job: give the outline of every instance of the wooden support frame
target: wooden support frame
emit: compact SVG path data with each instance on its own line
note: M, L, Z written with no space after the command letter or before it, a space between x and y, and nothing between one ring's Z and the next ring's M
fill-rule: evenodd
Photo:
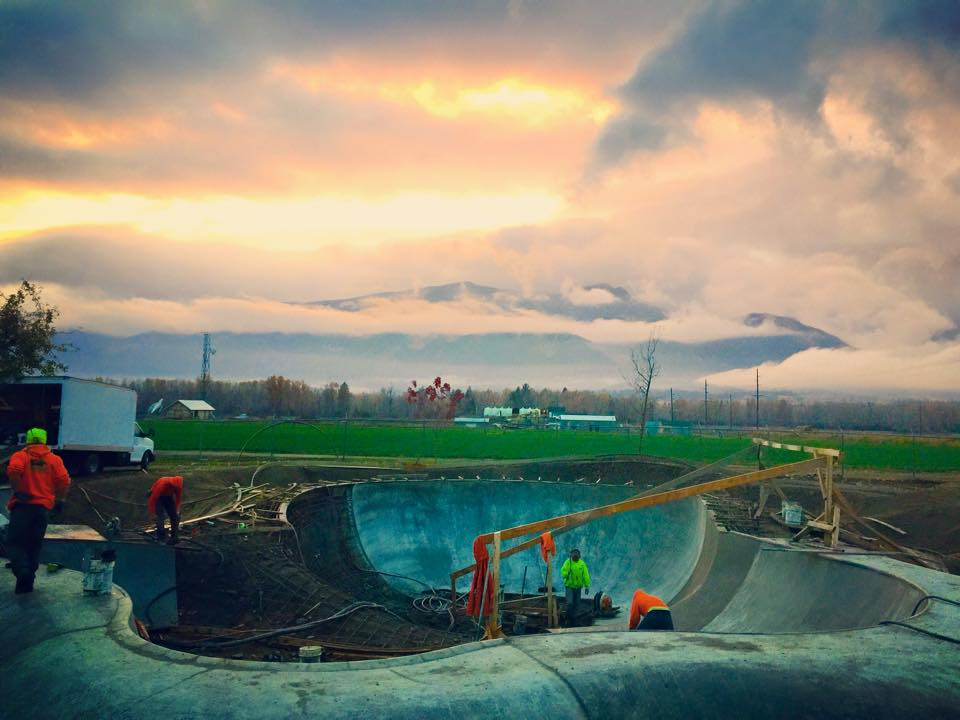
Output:
M825 452L803 461L773 467L707 482L688 487L652 494L643 494L620 502L555 517L481 535L477 539L486 544L494 542L494 550L491 562L491 581L493 585L493 606L486 623L485 638L489 639L503 636L499 621L499 597L500 563L503 558L539 543L539 534L557 529L564 531L600 518L726 489L747 485L794 473L817 471L833 459L830 454ZM556 601L552 587L552 562L548 555L547 565L548 615L555 627L557 621ZM476 570L475 564L451 572L451 599L456 597L456 579ZM536 533L538 535L503 552L502 541Z
M752 438L753 442L758 445L785 450L808 453L824 460L822 468L818 467L816 473L820 486L823 505L823 512L816 518L808 522L792 539L797 540L812 528L822 531L825 544L835 549L839 541L840 523L840 507L834 504L834 466L841 457L840 451L832 448L824 448L787 444L756 438ZM766 499L761 495L761 510Z
M822 458L817 457L802 461L751 472L652 495L637 496L617 503L559 516L498 531L502 540L512 539L533 533L540 533L576 523L584 523L624 512L662 504L699 495L751 484L771 478L789 474L816 471L824 462ZM495 532L478 535L478 539L485 543L491 543Z

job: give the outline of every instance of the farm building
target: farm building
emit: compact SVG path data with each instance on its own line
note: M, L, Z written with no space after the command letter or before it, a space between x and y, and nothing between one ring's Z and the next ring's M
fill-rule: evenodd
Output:
M485 417L457 417L453 419L456 427L477 427L489 424L489 418Z
M171 419L211 419L215 409L205 401L201 400L185 400L181 399L171 404L164 413L164 417Z
M610 415L592 415L570 414L561 414L556 419L560 424L560 428L571 429L604 430L616 429L617 425L617 421L616 416Z
M532 419L539 419L541 415L541 409L533 407L484 407L484 417L488 418L492 417L496 418L501 417L509 418L514 417L528 417Z

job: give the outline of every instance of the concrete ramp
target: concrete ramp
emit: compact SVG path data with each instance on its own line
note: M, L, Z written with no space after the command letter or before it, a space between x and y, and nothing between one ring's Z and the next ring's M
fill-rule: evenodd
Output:
M622 500L637 494L633 487L510 481L468 480L363 483L353 486L351 500L354 521L362 551L375 569L414 578L439 588L448 588L450 571L473 564L472 545L476 536L482 533ZM699 500L687 500L596 521L556 537L559 561L555 567L554 587L561 587L559 566L572 548L579 547L592 575L591 592L602 590L610 594L616 604L628 605L634 589L641 586L671 598L685 585L700 556L707 514ZM525 590L532 593L545 582L545 566L537 546L504 560L500 574L508 592L520 592L526 574ZM396 589L412 594L419 593L423 586L400 578L386 577ZM470 576L461 579L459 587L465 592L470 582Z
M824 557L735 534L716 532L698 501L628 514L596 527L584 526L559 546L581 545L593 569L595 587L608 587L620 596L637 582L671 597L676 616L689 628L707 628L710 632L580 632L533 635L473 643L408 657L345 663L266 663L197 656L149 644L132 631L133 603L118 585L111 596L85 596L79 591L80 575L68 570L39 576L35 593L15 596L11 573L0 574L0 718L66 720L85 718L224 718L257 720L389 718L507 718L522 717L630 719L663 718L815 718L819 720L957 718L960 705L960 578L881 556ZM346 533L381 570L401 572L444 586L449 569L469 563L471 542L478 532L617 499L631 489L544 484L410 482L356 486L351 503L357 533ZM297 522L317 552L335 552L331 527L325 543L319 529L330 516L306 513ZM536 559L518 557L506 566L511 588ZM922 593L930 596L911 617L906 617ZM902 619L899 624L879 624L885 617Z
M634 588L641 587L664 597L673 605L677 629L717 632L779 633L844 630L874 626L883 621L907 618L924 592L897 577L814 553L734 533L718 532L702 502L694 498L601 519L556 537L560 562L574 546L580 548L592 574L591 591L605 590L620 606L628 606ZM472 541L479 534L619 501L636 494L633 487L488 480L408 481L364 483L353 486L350 504L360 549L374 569L415 579L439 588L448 588L450 571L472 564ZM536 547L506 559L500 570L507 592L520 591L526 570L525 591L531 592L544 583L545 566ZM388 575L387 580L396 590L413 595L422 591L422 584ZM557 563L553 586L562 587ZM470 576L461 579L460 589L466 591Z

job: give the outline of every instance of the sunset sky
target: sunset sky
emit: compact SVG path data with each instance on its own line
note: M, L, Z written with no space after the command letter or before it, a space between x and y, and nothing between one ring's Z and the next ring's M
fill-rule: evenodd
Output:
M764 372L769 384L787 388L896 388L931 393L960 390L960 6L955 0L778 0L769 2L511 1L492 2L343 1L19 2L0 3L0 290L31 278L61 310L61 326L127 336L142 331L285 331L328 333L572 332L592 340L640 342L653 331L670 340L708 340L750 333L740 322L751 311L789 316L843 338L852 349L808 351ZM583 285L607 282L665 310L660 323L582 322L504 311L472 301L438 308L408 300L382 303L361 314L289 303L420 287L466 280L531 294L565 293L575 302L603 302L602 293L584 296ZM715 383L750 386L754 370L711 377Z

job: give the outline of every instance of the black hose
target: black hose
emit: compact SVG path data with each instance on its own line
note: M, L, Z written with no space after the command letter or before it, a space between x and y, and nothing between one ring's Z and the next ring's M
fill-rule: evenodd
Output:
M932 599L938 600L958 606L960 606L960 602L940 596L934 595L926 595L920 599L915 606L911 614L911 617L915 616L921 605L926 601Z
M199 541L193 538L182 538L179 542L186 542L194 544L206 551L214 553L218 556L218 564L216 569L219 569L225 561L225 557L221 551L215 547Z
M150 615L150 610L155 603L161 598L170 593L178 589L178 585L174 585L161 592L148 603L144 609L144 615L150 625L153 625L153 621Z
M879 625L894 625L906 628L935 638L955 644L960 644L960 639L953 638L929 631L904 622L888 620L879 622Z
M191 647L203 649L215 649L232 647L273 637L279 635L307 630L333 620L342 618L362 609L380 609L402 620L382 605L365 602L350 604L332 616L302 624L273 630L244 638L222 642L213 642L207 641L189 644L181 644L182 647Z

